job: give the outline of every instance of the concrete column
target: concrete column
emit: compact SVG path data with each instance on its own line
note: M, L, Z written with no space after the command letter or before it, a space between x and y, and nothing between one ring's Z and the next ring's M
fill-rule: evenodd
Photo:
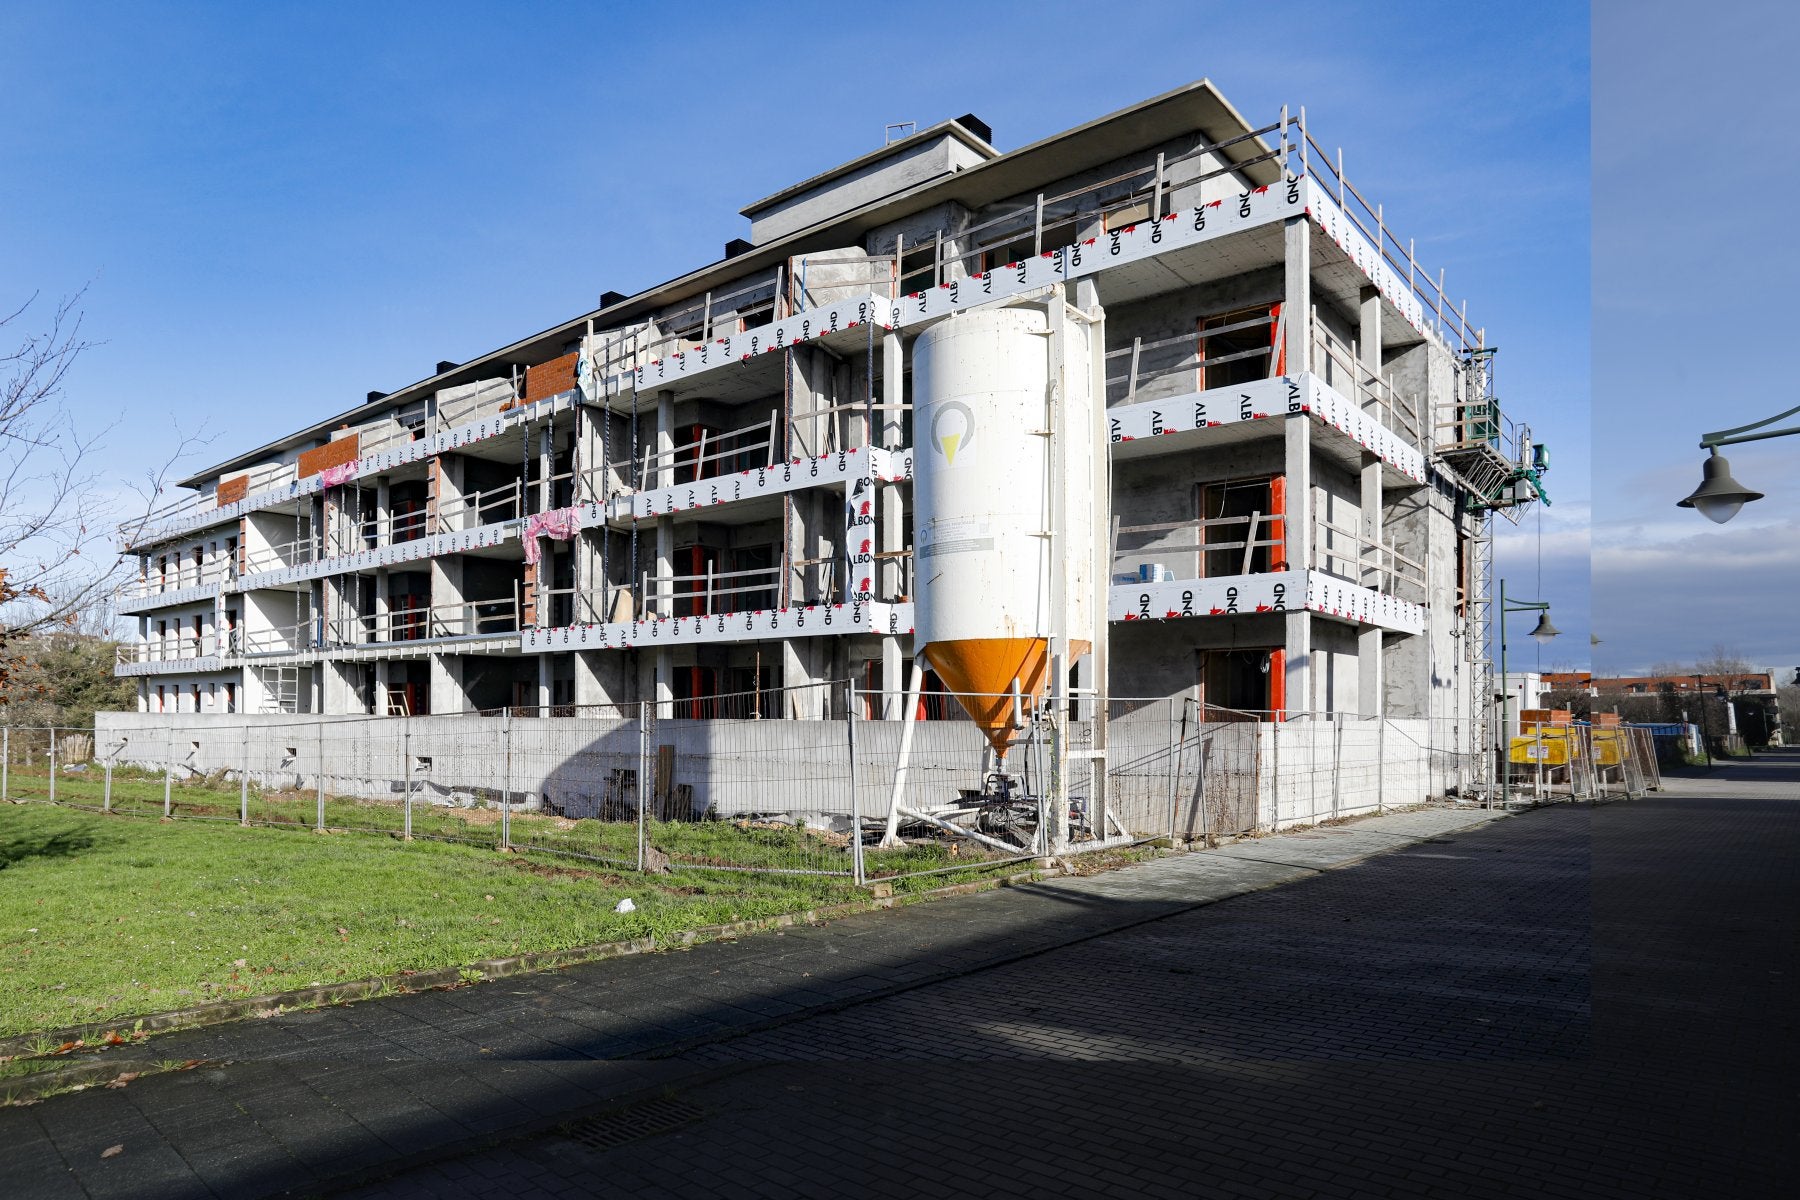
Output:
M464 564L462 556L458 554L430 559L430 585L429 606L434 609L444 605L460 605L464 600ZM455 609L447 610L444 615L454 618L457 614ZM428 625L425 636L434 636L436 631Z
M1310 370L1311 339L1310 227L1306 217L1290 219L1284 227L1285 284L1283 306L1285 369L1290 376ZM1303 413L1287 417L1285 455L1287 510L1285 523L1288 567L1293 572L1309 571L1312 557L1311 450L1311 418ZM1286 614L1284 643L1287 708L1313 711L1310 613L1297 605Z
M879 418L880 433L879 444L888 448L897 448L903 445L903 414L897 406L903 402L904 382L903 348L900 334L890 331L883 335L881 346L881 384L880 403L885 407Z
M475 522L474 515L462 510L459 503L464 497L465 463L459 455L445 454L436 458L428 477L435 482L435 489L428 502L428 512L432 520L428 523L427 533L435 533L442 527L435 518L447 508L455 506L456 515L448 519L447 528L453 530L471 527Z
M783 687L789 689L784 702L787 709L780 716L812 720L823 719L824 688L806 686L816 682L815 661L824 638L786 639L782 645L782 661Z
M539 433L539 494L537 502L537 511L548 511L554 504L554 484L551 477L554 471L555 451L551 422L546 421Z
M898 636L884 636L881 640L881 674L882 702L880 706L880 719L890 721L902 719L904 714L902 701L904 696L906 659L902 652Z
M1368 718L1384 716L1383 630L1377 626L1367 626L1358 631L1358 712ZM1381 461L1365 454L1361 477L1361 531L1364 538L1376 548L1368 551L1364 562L1381 562L1379 548L1383 543ZM1383 591L1389 587L1378 572L1363 571L1364 584Z
M832 395L837 405L852 405L840 414L841 418L834 426L843 433L836 444L841 450L870 444L870 431L866 411L860 403L863 393L863 372L857 371L859 378L852 382L852 360L846 359L835 363L832 375Z
M321 662L317 670L320 677L323 706L318 711L328 714L342 714L361 711L360 701L356 696L352 674L359 664L336 662Z
M899 636L883 634L881 639L882 683L883 694L882 720L896 720L902 717L901 693L905 686L906 656L901 649ZM901 484L880 485L878 501L878 544L882 552L890 554L905 549L905 494ZM877 597L893 600L901 596L905 591L904 559L886 558L881 560Z
M1293 414L1286 419L1285 438L1286 508L1284 523L1288 571L1295 574L1310 570L1313 537L1311 483L1311 418L1305 414ZM1286 616L1284 642L1286 703L1288 710L1313 710L1311 646L1311 613L1303 607L1303 595L1296 595ZM1297 587L1289 590L1299 592L1304 590Z
M623 705L630 701L629 679L627 673L628 657L625 653L613 651L578 651L575 655L575 703L579 706L608 705ZM581 715L609 715L588 712Z
M537 657L537 704L541 715L548 715L548 710L552 702L553 688L552 683L554 674L553 655L540 653Z
M458 714L467 710L467 700L463 685L463 660L458 656L434 653L430 657L429 700L431 715Z
M1285 282L1283 307L1285 364L1287 374L1291 375L1310 370L1310 330L1311 308L1310 271L1310 227L1308 219L1302 217L1289 220L1284 229Z
M657 719L667 719L673 717L673 691L674 653L672 647L661 646L641 656L640 693L645 702L654 702Z
M1382 365L1381 298L1379 291L1373 287L1366 287L1361 290L1359 301L1359 324L1358 361L1370 374L1379 374Z
M1358 631L1358 671L1359 711L1365 718L1385 715L1383 657L1383 631L1375 626ZM1383 517L1384 503L1381 462L1373 456L1364 454L1361 473L1360 522L1362 537L1372 546L1363 562L1382 562L1381 547L1385 538ZM1375 287L1364 287L1360 293L1358 354L1359 364L1367 376L1379 376L1382 364L1381 295ZM1391 588L1377 572L1363 572L1363 584L1379 590Z
M654 486L660 488L673 486L675 477L672 456L674 433L674 405L672 392L664 391L657 394L656 452L660 455L658 468L654 474ZM654 574L657 581L652 593L667 593L667 579L673 574L674 520L669 515L657 518ZM649 613L666 617L673 615L673 600L665 594L653 605L645 605Z

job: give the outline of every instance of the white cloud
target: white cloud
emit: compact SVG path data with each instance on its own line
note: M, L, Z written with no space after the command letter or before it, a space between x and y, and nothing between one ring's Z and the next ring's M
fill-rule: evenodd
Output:
M1695 529L1657 541L1641 536L1651 529L1639 526L1639 536L1623 543L1598 542L1593 555L1594 617L1597 629L1608 642L1599 655L1607 670L1629 668L1660 660L1691 661L1723 643L1760 665L1796 661L1800 646L1800 519L1789 518L1750 524Z

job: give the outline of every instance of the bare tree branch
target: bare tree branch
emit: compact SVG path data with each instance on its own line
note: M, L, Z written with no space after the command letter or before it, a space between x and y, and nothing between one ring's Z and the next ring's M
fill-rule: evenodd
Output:
M83 288L60 302L38 330L19 329L38 301L36 294L0 317L0 649L9 638L51 630L110 627L113 596L125 569L111 541L120 508L92 464L105 429L83 429L76 424L62 394L79 356L99 344L83 337ZM182 436L173 459L151 472L147 507L164 484L177 461L206 441L198 433Z

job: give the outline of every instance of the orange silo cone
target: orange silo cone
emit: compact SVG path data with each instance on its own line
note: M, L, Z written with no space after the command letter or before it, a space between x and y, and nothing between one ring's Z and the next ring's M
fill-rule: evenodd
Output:
M997 753L1004 756L1014 736L1011 692L1016 679L1027 718L1044 690L1048 644L1045 638L978 638L932 642L923 652L936 673L983 732Z

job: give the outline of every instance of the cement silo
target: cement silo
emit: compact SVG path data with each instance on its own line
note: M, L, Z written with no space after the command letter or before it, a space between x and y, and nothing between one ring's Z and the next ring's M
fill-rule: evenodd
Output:
M913 350L916 460L915 472L916 639L929 663L1002 755L1015 734L1013 691L1027 715L1045 693L1052 638L1060 616L1070 662L1085 652L1092 639L1092 409L1086 326L1061 323L1073 336L1052 337L1051 320L1043 308L1014 307L957 314L921 333ZM1066 436L1051 437L1052 420L1060 421ZM1052 377L1057 378L1060 404L1052 404Z

